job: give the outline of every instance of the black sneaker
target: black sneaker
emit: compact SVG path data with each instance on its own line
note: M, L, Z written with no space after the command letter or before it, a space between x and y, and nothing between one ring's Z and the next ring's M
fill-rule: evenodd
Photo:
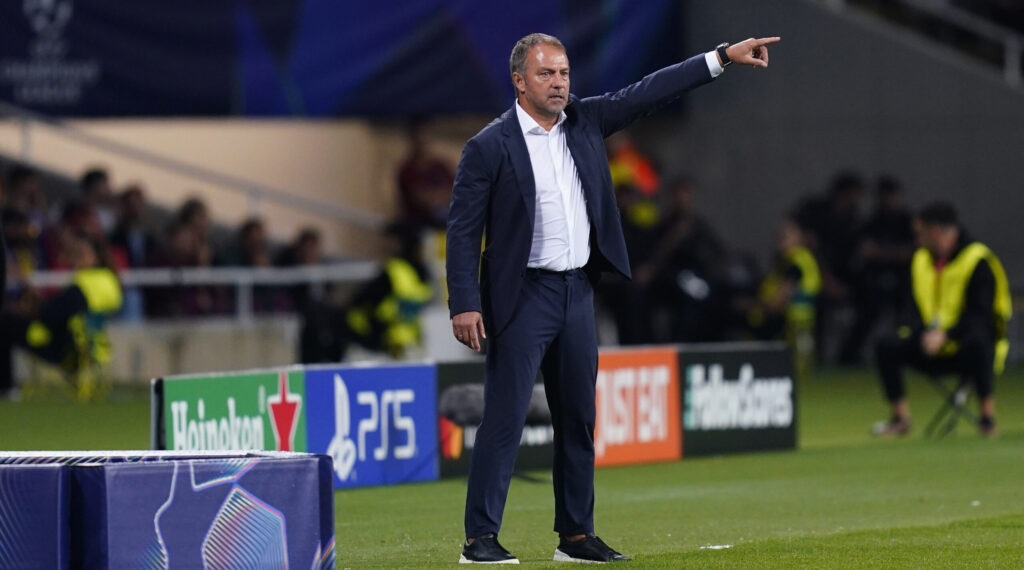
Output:
M499 544L495 534L487 534L476 538L471 544L467 541L464 545L462 554L459 561L460 564L519 564L519 560Z
M562 538L559 545L555 550L553 560L559 562L598 563L621 562L631 561L632 559L617 552L603 542L600 538L593 534L589 534L583 539L573 542Z

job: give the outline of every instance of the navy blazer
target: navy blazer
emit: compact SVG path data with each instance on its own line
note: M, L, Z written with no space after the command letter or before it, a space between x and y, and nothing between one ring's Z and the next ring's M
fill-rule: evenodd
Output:
M514 105L467 142L456 173L447 226L446 266L451 317L467 311L481 311L489 335L499 335L516 309L532 243L536 203L535 181L527 148ZM585 271L591 275L609 271L630 279L630 269L603 139L641 117L650 114L678 98L683 93L712 80L703 54L660 70L616 92L583 99L570 95L564 126L567 145L581 180L591 231L591 255ZM481 254L481 243L486 231L486 243Z

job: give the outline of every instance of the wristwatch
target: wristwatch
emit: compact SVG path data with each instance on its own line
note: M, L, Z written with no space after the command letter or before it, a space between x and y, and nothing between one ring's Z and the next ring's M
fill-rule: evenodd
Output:
M721 60L723 69L728 66L732 63L732 61L727 54L726 50L730 45L727 41L716 46L716 50Z

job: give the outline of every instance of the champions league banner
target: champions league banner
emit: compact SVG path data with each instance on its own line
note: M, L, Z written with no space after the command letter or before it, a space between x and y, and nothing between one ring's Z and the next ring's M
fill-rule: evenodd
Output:
M414 0L375 2L324 0L179 0L174 2L107 0L6 0L0 3L0 100L48 114L69 117L184 116L398 116L480 112L489 114L502 111L513 101L507 61L514 42L529 32L553 33L565 42L573 62L573 92L584 97L617 89L685 56L680 48L681 9L675 0L604 0L534 0L499 4L458 0Z
M330 458L294 453L186 454L170 452L24 452L0 454L0 568L247 568L252 567L334 569L335 550Z
M0 456L0 568L68 568L70 563L70 531L68 495L69 491L69 473L62 465L6 465Z

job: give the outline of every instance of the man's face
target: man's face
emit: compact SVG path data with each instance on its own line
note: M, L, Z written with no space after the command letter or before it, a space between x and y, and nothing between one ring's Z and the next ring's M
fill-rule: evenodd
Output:
M569 63L566 53L557 46L542 43L531 48L527 55L524 75L514 74L513 78L519 97L520 103L526 111L548 118L557 117L564 109L568 102L570 82L569 75Z
M931 253L933 257L939 258L949 255L954 247L959 236L959 232L956 226L948 226L940 224L928 223L924 223L917 220L915 225L919 246L925 248Z

